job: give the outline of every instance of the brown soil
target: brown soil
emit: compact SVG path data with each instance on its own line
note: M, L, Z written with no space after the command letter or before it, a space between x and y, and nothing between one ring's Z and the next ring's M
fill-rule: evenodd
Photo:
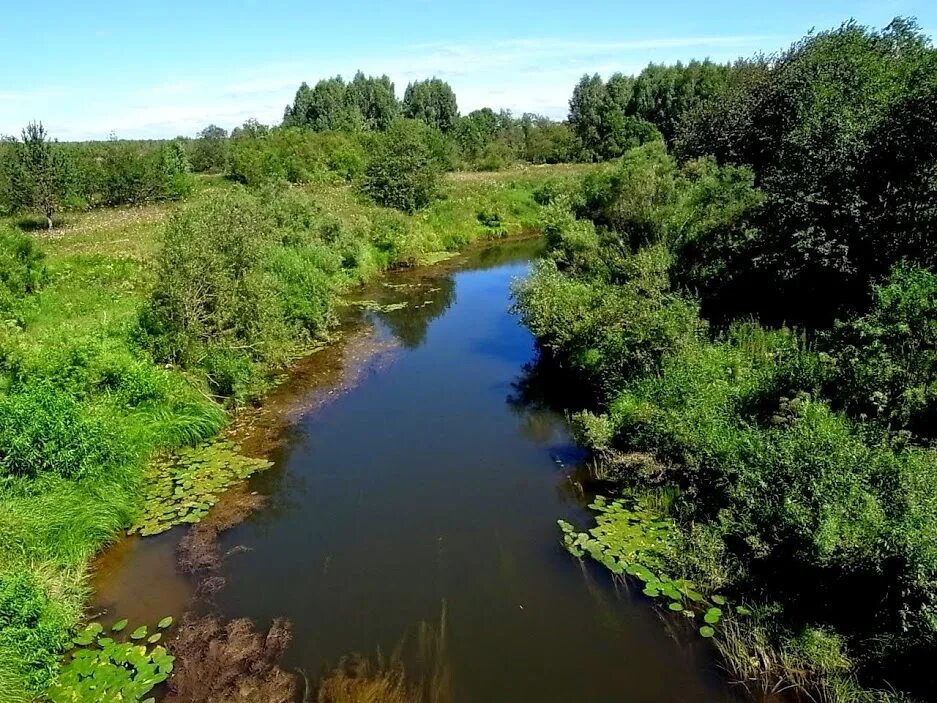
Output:
M198 619L187 619L181 624L178 634L169 644L169 648L176 658L175 668L164 703L290 703L296 699L299 692L298 676L280 669L278 661L286 650L291 638L290 624L284 620L275 620L266 634L255 631L251 622L245 618L224 623L217 618L206 617Z

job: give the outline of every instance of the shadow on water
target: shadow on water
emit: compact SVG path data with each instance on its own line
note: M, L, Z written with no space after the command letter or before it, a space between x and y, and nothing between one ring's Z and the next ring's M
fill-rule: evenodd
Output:
M249 488L267 497L264 506L221 536L221 553L231 553L218 570L226 585L214 595L209 608L224 618L250 618L263 630L282 617L290 620L293 636L282 666L304 672L312 680L333 681L337 691L388 685L399 691L443 675L446 695L415 700L473 702L713 702L733 699L713 673L706 644L668 631L667 619L593 565L574 561L561 547L555 521L560 518L586 526L590 518L575 467L582 457L570 439L564 422L532 377L535 349L531 336L509 311L511 281L526 274L539 242L505 242L427 269L394 273L359 293L358 300L375 302L359 322L368 349L378 349L349 381L332 377L313 394L294 379L283 391L292 409L271 455L276 467L253 479ZM399 643L426 622L443 622L444 666ZM309 400L325 392L332 400L325 406Z

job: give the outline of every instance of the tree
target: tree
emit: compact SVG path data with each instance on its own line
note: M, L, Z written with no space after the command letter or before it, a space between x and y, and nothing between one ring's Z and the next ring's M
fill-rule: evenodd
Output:
M402 119L394 122L390 127L377 141L362 182L362 190L379 204L412 213L426 206L436 197L442 169L434 144L437 133L421 121Z
M46 218L49 230L53 228L53 218L67 194L69 179L69 166L65 152L54 142L50 140L42 124L30 122L22 133L22 140L16 144L16 151L11 180L12 199L14 208L25 208L37 210Z
M569 123L580 144L583 158L590 161L597 160L602 149L602 124L605 111L607 91L604 83L598 73L592 76L584 75L575 87L569 103Z
M812 34L778 56L757 58L737 65L734 78L713 98L696 107L682 122L676 150L685 159L712 153L721 163L750 166L767 197L759 224L760 234L738 260L745 264L752 289L736 292L731 302L767 318L823 325L842 313L862 309L869 303L869 283L883 281L895 263L907 261L933 268L937 260L937 51L914 23L898 19L881 32L850 22L835 30Z
M459 115L456 97L450 85L441 79L433 78L423 81L419 81L409 84L405 92L403 103L403 113L404 117L421 121L444 132L450 131L455 125Z
M347 85L347 100L361 115L366 127L371 130L385 131L393 121L400 116L400 106L396 98L394 84L386 75L380 77L366 76L359 70L352 81Z
M227 152L227 142L228 134L226 130L211 123L198 133L194 146L192 157L192 168L197 172L220 171L224 169Z
M304 81L297 91L293 105L286 108L283 125L307 128L316 131L344 130L357 131L365 129L364 117L356 105L351 102L348 87L341 75L333 78L321 80L311 89Z

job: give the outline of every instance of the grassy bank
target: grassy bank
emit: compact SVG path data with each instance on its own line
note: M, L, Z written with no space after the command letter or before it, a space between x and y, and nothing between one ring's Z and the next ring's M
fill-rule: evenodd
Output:
M441 198L413 216L373 205L346 185L299 186L252 191L219 178L204 179L188 202L70 214L64 226L47 234L24 234L11 222L1 225L7 257L0 257L0 551L0 701L30 701L50 686L86 597L85 575L89 560L140 516L145 469L153 455L214 437L226 424L226 411L237 404L259 401L276 371L314 342L329 338L342 292L392 266L413 265L481 238L495 238L536 227L539 215L533 192L557 173L543 168L502 172L472 179L444 178Z

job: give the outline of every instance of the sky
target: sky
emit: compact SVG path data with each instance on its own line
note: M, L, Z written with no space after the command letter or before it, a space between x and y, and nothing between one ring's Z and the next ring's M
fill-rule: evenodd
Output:
M41 120L52 135L61 140L192 136L211 122L230 130L251 117L269 125L278 122L300 83L340 74L350 78L357 70L393 78L399 98L410 81L436 76L452 84L463 114L483 106L564 118L571 89L583 73L638 73L647 63L706 58L721 61L782 49L814 28L831 28L850 18L870 26L883 27L895 16L916 17L926 33L937 36L937 3L932 0L679 0L471 0L355 0L320 2L316 0L84 0L44 0L39 15L31 2L11 2L3 7L0 40L0 134L17 134L30 120Z

